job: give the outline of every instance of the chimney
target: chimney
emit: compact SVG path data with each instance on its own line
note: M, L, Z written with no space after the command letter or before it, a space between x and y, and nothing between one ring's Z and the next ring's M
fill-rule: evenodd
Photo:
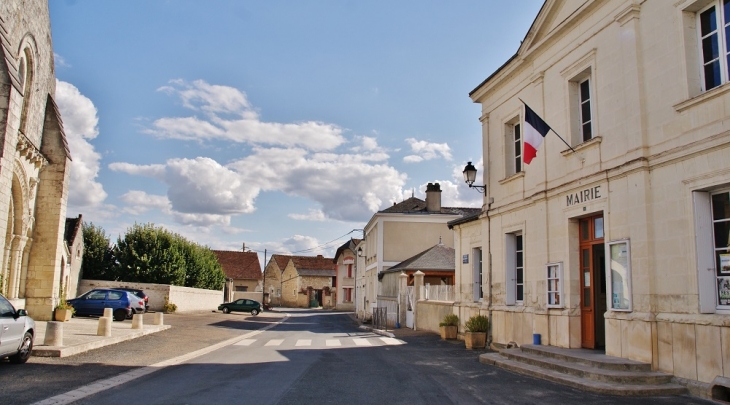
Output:
M428 212L441 212L441 191L439 183L428 183L426 191L426 208Z

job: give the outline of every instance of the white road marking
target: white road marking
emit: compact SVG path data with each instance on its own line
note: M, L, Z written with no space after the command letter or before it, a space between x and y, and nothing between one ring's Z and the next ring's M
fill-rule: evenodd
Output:
M356 346L372 346L372 343L368 340L364 338L354 338L353 341L354 342Z
M282 344L284 340L282 339L272 339L268 341L264 346L278 346Z
M244 339L236 343L234 343L234 345L247 346L249 346L257 340L255 339Z
M296 342L295 346L299 347L302 346L311 346L312 340L308 339L300 339Z
M330 339L326 340L326 346L329 347L340 347L341 345L341 343L339 339Z
M380 337L380 341L381 339L385 344L390 345L401 345L405 343L405 342L402 341L394 338L386 337Z

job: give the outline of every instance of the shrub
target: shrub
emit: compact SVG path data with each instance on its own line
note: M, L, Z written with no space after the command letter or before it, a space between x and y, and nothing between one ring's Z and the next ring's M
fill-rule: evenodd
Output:
M458 326L459 319L457 315L453 314L449 314L444 317L442 322L439 323L439 326Z
M59 292L59 298L60 296L59 302L54 309L65 310L70 310L73 314L75 313L75 309L66 301L65 295L65 290L62 285L61 287L60 285Z
M169 297L165 296L163 308L164 313L174 313L177 309L177 305L169 301Z
M487 332L489 325L489 321L487 317L482 315L477 315L469 318L465 324L466 330L469 332Z

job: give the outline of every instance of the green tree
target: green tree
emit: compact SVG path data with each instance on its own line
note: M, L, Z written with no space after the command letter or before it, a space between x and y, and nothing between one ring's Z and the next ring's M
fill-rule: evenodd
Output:
M214 253L207 248L190 241L161 227L156 227L152 224L136 225L129 228L123 238L118 238L114 251L117 269L116 274L119 280L175 285L198 288L215 289L222 288L225 278L223 271Z
M108 280L115 280L115 272L113 256L109 238L102 227L84 221L82 224L82 230L84 245L84 250L81 268L81 278L87 279Z

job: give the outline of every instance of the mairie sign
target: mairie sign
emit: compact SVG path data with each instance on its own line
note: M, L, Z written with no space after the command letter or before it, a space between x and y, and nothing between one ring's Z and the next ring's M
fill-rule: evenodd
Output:
M585 203L594 200L599 199L603 197L601 185L591 187L574 193L566 194L566 206L570 207L573 205Z

